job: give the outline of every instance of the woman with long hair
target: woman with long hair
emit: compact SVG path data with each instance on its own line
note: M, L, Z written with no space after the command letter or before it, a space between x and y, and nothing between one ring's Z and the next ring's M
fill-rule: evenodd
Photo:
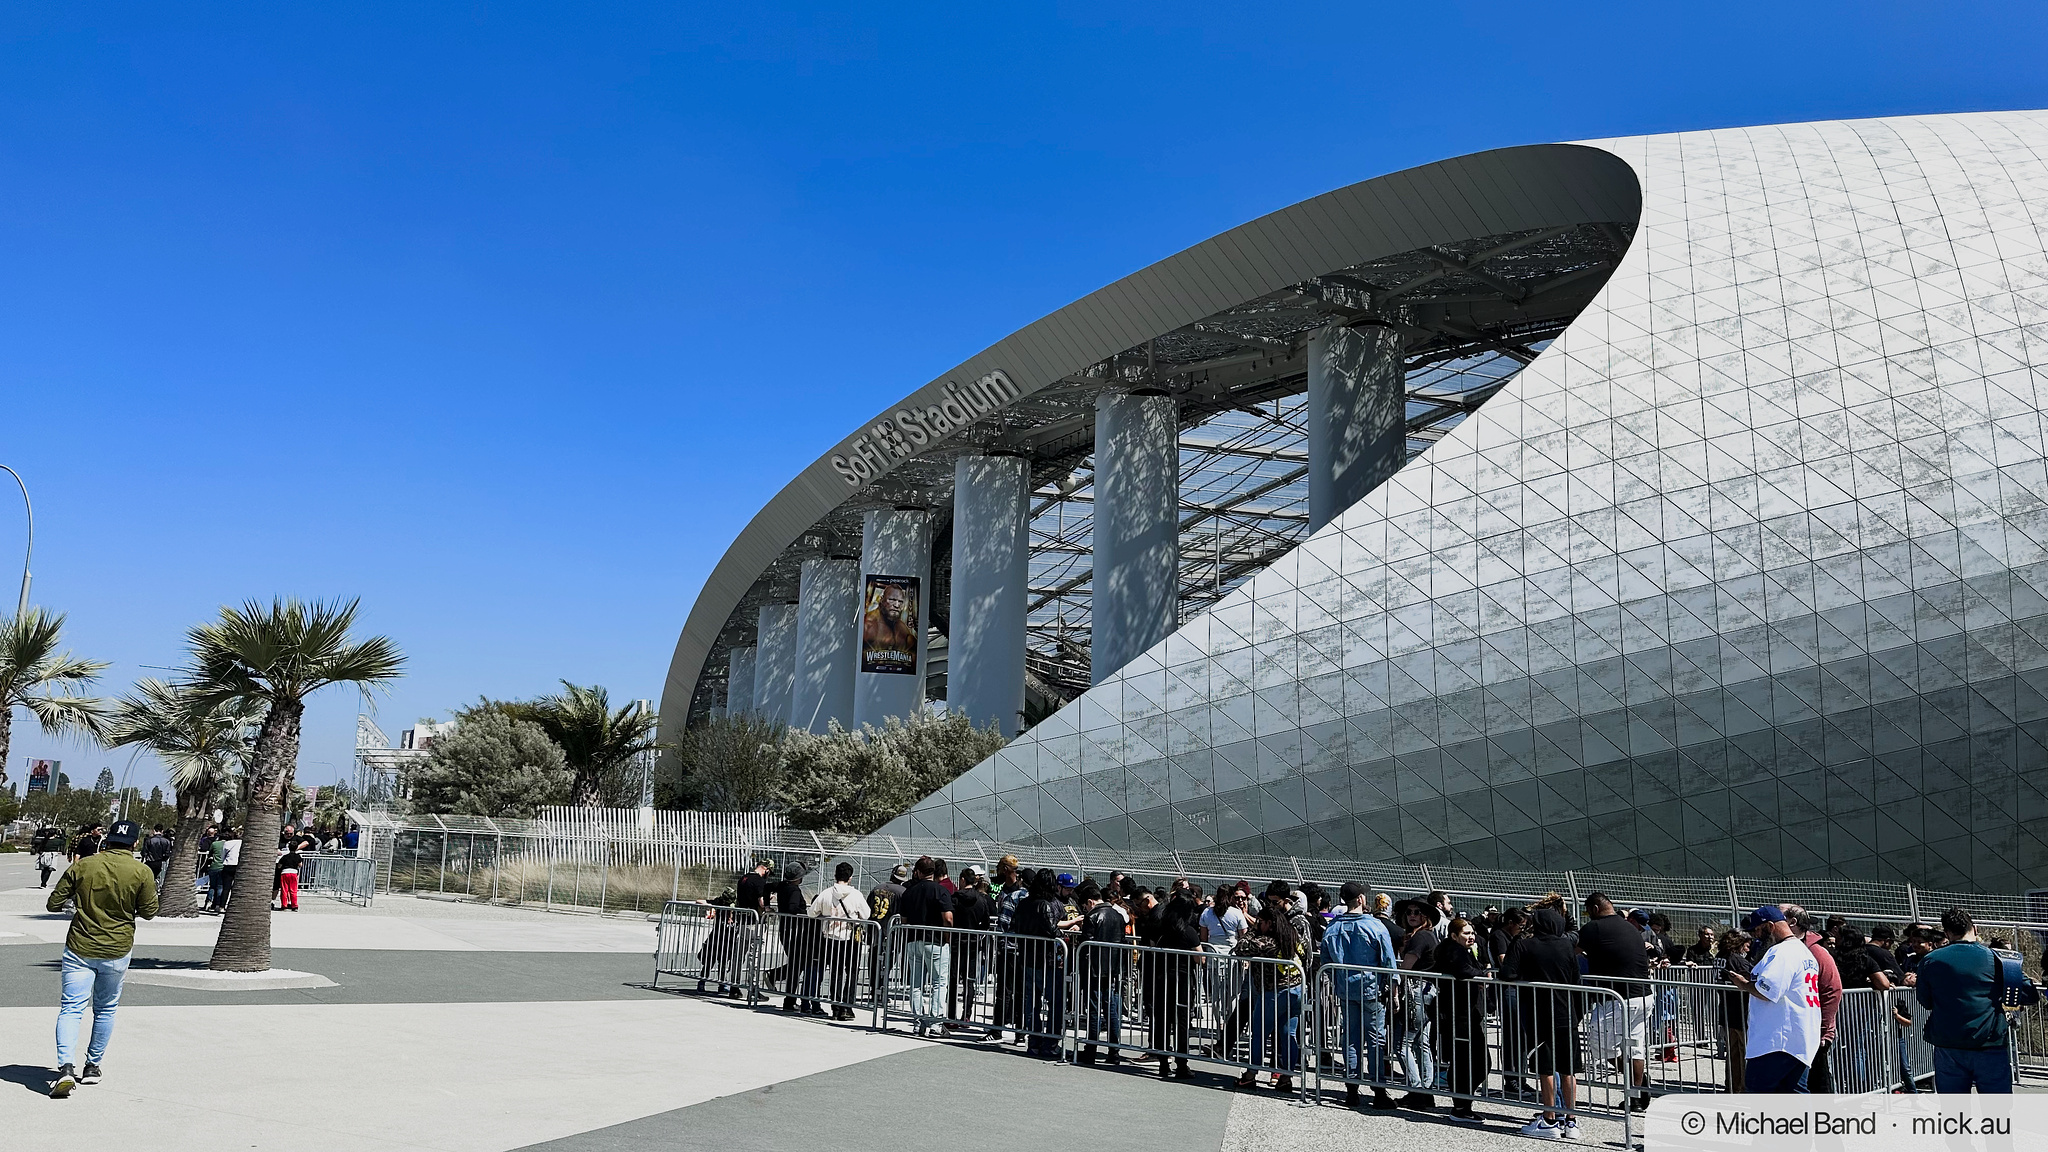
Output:
M1236 1081L1239 1088L1257 1088L1257 1068L1263 1065L1274 1069L1272 1086L1281 1093L1293 1090L1293 1072L1299 1062L1298 1026L1305 972L1303 943L1295 927L1289 905L1270 900L1265 903L1251 928L1240 936L1234 955L1250 960L1252 1066Z

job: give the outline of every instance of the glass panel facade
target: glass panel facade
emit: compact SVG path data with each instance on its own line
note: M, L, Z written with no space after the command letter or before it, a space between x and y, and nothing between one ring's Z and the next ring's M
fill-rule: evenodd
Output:
M1713 131L1596 143L1633 165L1645 191L1641 226L1622 264L1591 307L1540 357L1454 432L1255 579L885 831L1135 850L1220 850L1513 869L1849 877L1982 892L2048 886L2048 346L2048 114L2012 113Z

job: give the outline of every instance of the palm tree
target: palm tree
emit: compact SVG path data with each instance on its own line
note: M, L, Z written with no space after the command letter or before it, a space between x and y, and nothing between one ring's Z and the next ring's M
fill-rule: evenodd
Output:
M14 618L0 619L0 781L11 751L12 709L17 706L29 710L46 734L78 733L98 740L103 728L106 705L102 699L79 694L79 689L94 681L107 663L81 659L58 649L66 616L49 614L33 606Z
M599 686L581 687L564 680L562 693L545 696L528 704L513 705L517 718L537 722L563 751L572 775L571 804L595 807L602 802L605 783L621 773L638 756L657 747L652 737L659 720L654 710L639 701L613 711L605 688Z
M108 726L109 743L116 746L135 744L147 748L166 764L175 790L178 818L172 854L166 865L159 916L197 916L199 912L195 891L196 855L213 797L250 758L252 727L261 718L262 706L245 698L208 699L192 686L146 678L136 683L133 693L116 704Z
M404 658L392 641L381 635L358 641L350 636L359 601L308 603L283 597L266 606L251 600L241 608L223 607L219 621L193 628L188 635L195 682L200 699L250 701L265 710L244 775L242 846L236 892L231 897L209 966L219 971L263 971L271 967L270 908L267 882L273 875L284 800L294 780L306 696L334 683L380 688L401 674Z

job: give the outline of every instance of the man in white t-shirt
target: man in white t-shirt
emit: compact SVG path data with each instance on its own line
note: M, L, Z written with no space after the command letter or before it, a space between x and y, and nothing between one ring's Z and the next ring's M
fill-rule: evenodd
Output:
M1751 915L1754 931L1771 945L1749 977L1730 972L1724 977L1750 994L1745 1073L1746 1092L1761 1094L1807 1093L1807 1075L1820 1044L1819 968L1801 936L1788 923L1780 907L1766 904Z
M1244 910L1247 885L1237 888L1219 887L1214 905L1203 912L1199 920L1204 950L1218 957L1229 956L1233 951L1240 934L1249 929L1251 922ZM1226 1055L1235 1047L1241 1015L1240 1004L1247 990L1244 964L1213 958L1206 964L1210 1001L1223 1016L1219 1050Z

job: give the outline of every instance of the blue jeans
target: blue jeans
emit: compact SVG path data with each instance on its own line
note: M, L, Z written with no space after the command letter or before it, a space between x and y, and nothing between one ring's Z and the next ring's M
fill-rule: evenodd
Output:
M1427 1093L1434 1087L1436 1075L1435 1054L1433 1050L1433 1024L1429 1009L1435 998L1435 985L1407 978L1403 1006L1403 1030L1400 1052L1403 1060L1406 1084L1415 1091Z
M1079 1007L1084 1014L1089 1053L1094 1051L1095 1043L1105 1031L1114 1055L1116 1045L1121 1045L1121 1026L1123 1010L1122 984L1118 981L1098 978L1090 974L1086 979L1083 994L1086 1000Z
M1384 1002L1376 997L1369 999L1346 996L1340 1000L1343 1068L1345 1081L1359 1083L1363 1065L1364 1081L1379 1086L1386 1084L1386 1010Z
M1897 1039L1898 1058L1902 1082L1902 1091L1915 1094L1918 1090L1910 1059L1908 1038L1902 1034Z
M1808 1065L1787 1052L1775 1051L1747 1060L1745 1071L1745 1092L1751 1094L1807 1094Z
M1291 1073L1299 1063L1297 1029L1301 1003L1301 988L1254 990L1251 1009L1252 1051L1251 1064L1255 1067L1277 1068L1284 1073Z
M116 959L95 959L80 957L66 947L61 958L61 1004L54 1031L59 1065L74 1063L80 1022L89 999L94 1017L86 1058L90 1064L102 1061L112 1033L123 981L131 959L125 956Z
M2009 1094L2013 1093L2011 1056L2007 1048L1968 1050L1934 1047L1933 1053L1934 1091L1939 1094L1967 1094L1973 1086L1981 1094Z
M1059 1056L1061 1042L1045 1034L1057 1034L1063 1030L1063 1006L1064 974L1058 964L1031 963L1024 970L1023 998L1020 1007L1020 1022L1025 1032L1031 1033L1026 1050L1032 1056L1050 1059Z
M905 965L911 1013L920 1027L929 1021L944 1019L946 1014L946 992L950 957L946 946L940 942L914 940L907 943Z

